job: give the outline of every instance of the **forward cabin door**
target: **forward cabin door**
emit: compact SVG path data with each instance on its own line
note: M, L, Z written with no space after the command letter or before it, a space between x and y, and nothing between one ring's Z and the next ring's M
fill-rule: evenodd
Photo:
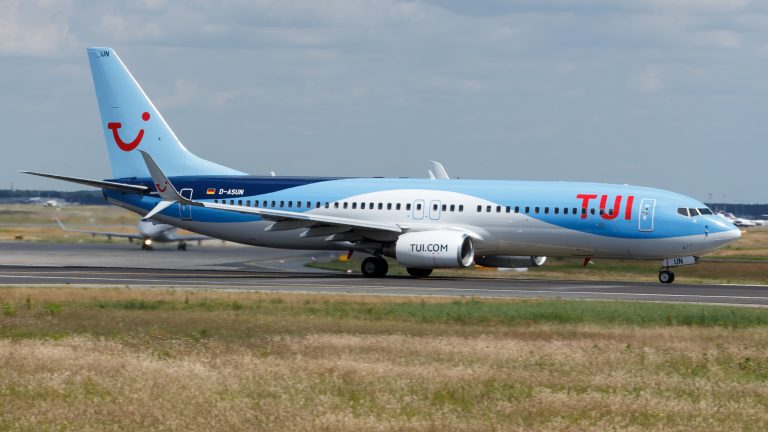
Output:
M650 232L654 230L654 215L655 211L656 199L644 198L641 202L639 218L639 231Z

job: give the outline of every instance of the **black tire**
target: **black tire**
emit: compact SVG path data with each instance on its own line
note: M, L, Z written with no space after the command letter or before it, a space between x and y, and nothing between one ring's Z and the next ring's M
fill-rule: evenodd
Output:
M673 282L674 280L674 273L665 270L660 272L658 277L660 282L665 284L669 284Z
M409 267L406 269L409 274L410 275L415 278L422 278L427 277L431 274L433 270L430 268L413 268Z
M362 261L361 268L361 273L366 277L372 278L381 277L385 276L388 270L388 264L384 258L378 257L369 257Z
M178 247L177 245L177 250L185 251L187 250L187 246L186 242L179 242Z

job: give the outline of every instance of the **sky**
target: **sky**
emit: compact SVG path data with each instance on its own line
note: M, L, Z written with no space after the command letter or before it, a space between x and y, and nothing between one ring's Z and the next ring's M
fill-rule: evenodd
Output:
M709 202L768 203L766 166L768 159L768 2L741 0L484 0L462 1L333 0L145 1L0 0L0 127L3 151L0 161L0 188L75 190L83 187L17 173L22 169L99 179L111 177L85 47L112 46L187 148L202 157L255 175L284 175L426 177L430 159L442 161L451 177L490 179L588 181L660 187Z

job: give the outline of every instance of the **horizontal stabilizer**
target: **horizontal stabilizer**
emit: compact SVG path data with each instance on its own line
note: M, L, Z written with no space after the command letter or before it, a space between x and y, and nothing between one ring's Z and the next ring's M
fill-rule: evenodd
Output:
M144 220L148 220L174 203L173 201L167 201L163 200L158 203L152 210L143 217L141 218Z
M20 171L20 172L33 175L71 182L93 187L138 193L143 193L149 191L146 186L104 181L57 175L52 174L27 171Z

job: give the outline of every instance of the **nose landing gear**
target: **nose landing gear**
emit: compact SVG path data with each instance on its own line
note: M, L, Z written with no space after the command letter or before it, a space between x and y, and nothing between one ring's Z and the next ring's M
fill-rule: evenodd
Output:
M669 284L673 282L675 278L675 277L674 273L668 270L661 270L658 277L661 283Z

